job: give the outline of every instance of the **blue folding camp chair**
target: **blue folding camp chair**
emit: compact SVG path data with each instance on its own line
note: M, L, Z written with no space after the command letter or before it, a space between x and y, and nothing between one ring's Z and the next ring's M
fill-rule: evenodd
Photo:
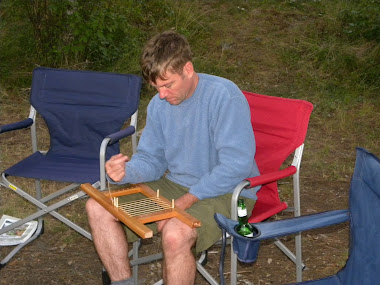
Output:
M349 200L349 210L336 210L266 223L253 223L258 232L254 238L246 238L239 235L234 230L238 222L227 218L220 214L215 214L215 218L223 232L223 248L225 248L225 237L226 231L234 237L233 248L242 262L254 262L258 255L260 240L270 239L307 230L323 227L347 221L350 221L350 244L349 257L344 268L334 275L316 280L301 282L295 284L345 285L369 285L380 284L380 169L380 159L363 148L357 148L356 166L351 181ZM224 252L221 253L220 276L224 285L223 273Z
M0 126L0 133L8 132L30 127L33 153L29 156L4 171L1 175L0 185L18 194L36 206L37 211L15 223L0 230L0 235L31 220L38 219L38 226L36 232L28 241L17 246L1 261L0 268L6 264L21 248L36 238L42 233L43 225L42 216L48 213L87 238L91 240L91 234L56 211L57 209L85 195L80 191L57 202L51 201L75 189L82 183L90 183L95 187L104 190L106 186L104 165L106 160L119 152L119 139L132 135L132 147L134 153L136 146L136 138L137 112L142 81L141 77L134 75L86 71L80 71L46 68L41 67L34 70L30 97L31 107L29 118L16 123ZM37 112L42 116L48 128L50 137L50 146L48 151L39 151L37 147L36 116ZM43 196L40 180L67 182L73 183L49 195ZM31 178L36 180L36 192L34 196L23 190L14 184L17 177ZM127 120L131 120L129 126L121 130Z

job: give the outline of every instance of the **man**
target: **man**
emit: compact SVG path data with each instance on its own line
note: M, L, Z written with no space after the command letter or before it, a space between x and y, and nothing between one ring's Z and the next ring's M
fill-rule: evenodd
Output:
M213 215L216 211L230 217L230 208L231 194L236 185L245 178L260 175L254 160L255 150L255 142L250 120L250 113L247 101L242 93L234 83L226 79L210 75L196 73L192 63L192 54L188 43L184 37L172 31L167 31L152 38L145 46L142 57L142 71L144 79L159 91L148 105L146 125L139 143L137 152L131 159L120 153L106 162L106 170L109 180L117 184L136 183L144 182L155 190L160 188L160 195L170 200L175 198L175 206L185 210L201 221L202 226L194 230L176 218L153 223L150 227L161 233L164 259L163 276L166 284L194 284L196 269L194 253L205 250L220 238L221 232L214 220ZM128 249L124 227L110 214L91 198L86 206L95 247L113 283L111 284L133 284L127 255ZM252 210L257 189L244 190L242 195L246 197L247 207ZM128 242L133 242L133 236L127 231Z

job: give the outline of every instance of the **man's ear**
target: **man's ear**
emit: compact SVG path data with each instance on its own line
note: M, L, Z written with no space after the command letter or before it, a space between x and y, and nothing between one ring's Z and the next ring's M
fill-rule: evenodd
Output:
M194 74L194 68L192 62L188 61L184 66L183 70L185 73L185 74L188 78L192 78L192 77Z

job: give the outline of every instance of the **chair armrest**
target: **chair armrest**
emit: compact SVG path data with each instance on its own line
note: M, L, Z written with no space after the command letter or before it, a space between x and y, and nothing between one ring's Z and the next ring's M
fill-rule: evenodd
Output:
M290 166L286 168L285 169L269 173L262 174L262 175L245 179L245 180L249 181L250 185L245 188L251 188L256 186L265 184L279 180L292 175L296 173L298 169L294 166Z
M128 127L115 133L108 135L107 138L111 139L109 140L108 145L111 145L126 137L131 135L135 133L135 127L133 126L128 126Z
M269 239L288 235L304 231L328 226L345 222L350 219L350 215L348 210L333 210L335 211L330 211L318 213L310 215L301 216L288 219L262 223L257 223L252 225L258 228L261 233L260 239Z
M29 118L22 121L17 122L3 125L0 126L0 133L4 133L10 131L26 128L32 125L33 123L33 119Z
M297 172L297 168L292 165L285 168L285 169L269 173L267 173L254 177L248 178L244 180L236 186L233 192L231 203L231 217L233 220L237 220L237 202L241 192L245 189L252 188L256 186L265 184L276 181L294 174Z
M103 190L106 188L106 183L105 162L105 157L107 146L111 145L126 137L131 135L135 133L135 128L134 126L130 126L126 128L115 133L109 135L105 138L103 140L101 144L99 155L100 161L100 189Z
M226 239L226 232L234 239L232 240L233 251L237 256L238 260L247 263L251 263L256 261L259 250L260 244L262 240L275 238L303 231L332 225L344 222L349 220L349 210L335 210L311 215L303 216L277 221L251 224L254 228L254 237L244 237L238 234L235 229L239 222L227 218L223 215L219 213L215 213L214 216L215 220L222 231L222 249L220 259L220 263L223 267L225 255ZM219 271L223 274L223 269L220 267Z
M309 215L308 215L270 222L256 223L251 224L257 229L257 235L253 238L245 238L236 233L234 229L238 222L227 218L217 212L214 216L219 226L227 231L231 236L244 239L248 241L270 239L304 231L332 225L341 223L350 219L350 215L348 210L335 210Z

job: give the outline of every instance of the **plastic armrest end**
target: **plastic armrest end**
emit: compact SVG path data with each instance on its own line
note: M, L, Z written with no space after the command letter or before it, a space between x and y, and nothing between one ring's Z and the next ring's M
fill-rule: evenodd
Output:
M29 118L22 121L17 122L3 125L0 126L0 133L4 133L10 131L26 128L32 125L33 123L33 119Z
M110 140L108 144L111 145L119 141L124 138L129 136L135 133L135 127L133 126L128 126L128 127L115 133L111 134L107 136Z
M298 169L294 166L290 166L286 168L285 169L269 173L262 174L262 175L245 179L245 180L249 181L250 185L249 188L255 187L256 186L265 184L279 180L292 175L296 173Z

